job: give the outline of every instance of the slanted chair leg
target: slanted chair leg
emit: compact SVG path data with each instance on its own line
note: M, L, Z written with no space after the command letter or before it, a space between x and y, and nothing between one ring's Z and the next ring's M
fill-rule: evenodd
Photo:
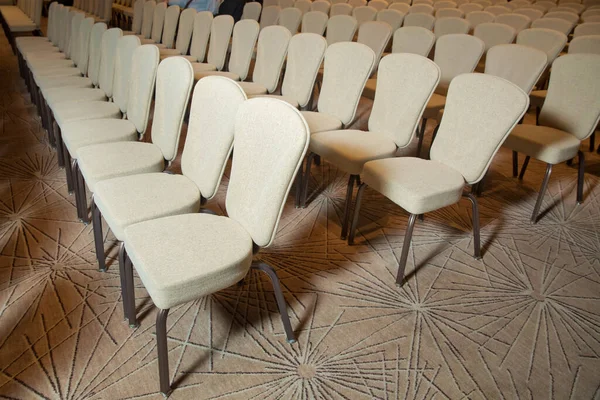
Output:
M81 210L81 216L80 218L83 223L87 225L90 221L88 213L88 208L85 181L81 172L78 166L77 160L75 160L74 177L76 184L77 190L75 194L77 199L78 197Z
M345 241L348 233L348 227L350 215L350 209L351 207L354 184L358 176L356 175L350 175L347 186L347 190L344 209L343 220L342 222L341 239Z
M419 134L417 135L418 139L418 143L416 152L415 157L420 158L421 156L423 142L424 138L422 137L425 135L419 135ZM418 130L417 131L418 133Z
M292 329L287 310L287 306L281 287L280 282L275 270L269 265L263 262L252 263L251 269L259 270L267 274L271 280L278 308L286 334L287 342L291 344L296 342L295 334Z
M124 299L124 307L129 324L130 328L137 328L139 325L136 319L135 298L135 284L133 276L133 266L131 260L125 255L123 262L123 266L120 265L120 270L122 267L125 277L124 281L125 285L124 290L127 292Z
M356 197L351 228L348 237L348 245L353 245L354 243L355 233L357 228L359 217L360 209L362 202L362 198L364 191L367 186L366 183L360 183L358 189Z
M526 156L518 178L519 180L523 180L524 175L528 166L528 164L530 160L530 156Z
M127 283L125 279L126 274L125 269L126 257L125 246L124 242L120 242L119 247L118 257L120 277L120 281L122 301L124 319L127 320L129 316L127 306L129 303L127 297L128 296Z
M67 185L67 189L69 194L73 194L74 189L74 185L72 173L72 161L70 155L70 153L62 146L61 145L62 150L63 160L64 160L65 170Z
M474 258L481 259L480 240L480 224L478 204L476 197L469 193L464 193L463 196L468 198L472 204L473 233L474 247Z
M434 129L432 135L432 137L430 145L428 150L426 159L430 159L430 157L431 149L436 138L440 126L439 122Z
M295 190L295 206L296 208L300 208L301 203L303 186L302 177L304 172L303 171L303 167L302 163L301 163L296 175L295 182L296 189Z
M160 389L161 393L166 397L170 394L171 390L169 374L169 368L168 351L167 340L166 323L169 311L169 309L164 310L159 308L157 315L156 322L156 338L158 358Z
M592 152L595 150L595 132L593 132L590 137L590 142L589 151Z
M513 177L515 177L515 179L518 175L518 152L517 152L513 150L512 153L513 172Z
M531 219L531 222L535 224L537 222L537 218L543 199L549 180L552 170L553 164L547 164L547 168L545 174L538 196L533 212Z
M313 158L315 157L315 153L311 152L308 156L307 158L306 165L306 169L304 172L304 176L302 180L303 187L302 190L302 195L300 203L300 208L305 208L306 206L306 202L308 190L308 187L310 179L310 174Z
M101 216L100 210L97 207L93 198L92 197L91 205L91 209L93 228L96 256L98 263L99 267L99 271L106 272L106 258L104 250L104 241L102 229Z
M54 119L53 124L53 132L57 153L57 159L59 167L65 167L63 151L63 145L59 126L58 125Z
M406 230L405 235L403 246L396 279L396 285L401 287L404 283L404 279L405 269L408 257L409 250L411 242L414 226L418 214L410 214L408 221L408 225Z
M583 202L584 179L585 169L585 157L583 152L579 150L578 154L578 158L579 164L578 168L577 191L577 203L580 204Z

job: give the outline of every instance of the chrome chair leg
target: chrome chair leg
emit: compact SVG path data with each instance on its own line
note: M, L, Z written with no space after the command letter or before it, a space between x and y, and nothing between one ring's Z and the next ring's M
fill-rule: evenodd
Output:
M410 214L408 221L408 225L406 230L405 235L403 246L396 279L396 285L401 287L404 283L404 279L405 269L408 257L408 254L410 246L415 222L418 214Z
M358 223L360 210L362 202L362 198L365 190L367 186L366 183L360 183L358 189L356 197L354 209L353 214L352 223L348 237L348 241L347 242L349 246L354 244L355 235Z
M547 164L547 166L544 178L538 196L531 218L531 223L537 223L537 218L543 199L549 180L552 170L553 164Z
M473 233L474 247L474 258L481 259L480 240L480 223L478 203L476 198L473 194L469 193L464 193L463 196L469 199L472 204Z
M133 276L133 266L131 260L125 255L123 258L123 271L125 276L124 279L126 295L124 299L124 307L129 324L130 328L137 328L139 325L136 318L135 297L135 284Z
M585 171L585 156L583 152L579 150L578 155L578 159L579 163L578 167L577 190L577 203L580 204L583 202L584 179Z
M167 340L166 323L169 311L169 309L164 310L159 308L157 315L156 322L156 338L158 358L160 389L161 393L166 397L171 393L170 379L169 374L169 368L168 351Z
M99 271L106 272L106 258L104 250L104 241L102 229L101 215L100 211L97 207L92 196L91 207L92 221L96 255L97 261L98 261Z
M351 207L353 190L355 181L357 181L358 175L350 175L347 186L347 191L345 201L344 211L342 224L341 235L341 240L346 240L348 232L348 228L350 216L350 209Z

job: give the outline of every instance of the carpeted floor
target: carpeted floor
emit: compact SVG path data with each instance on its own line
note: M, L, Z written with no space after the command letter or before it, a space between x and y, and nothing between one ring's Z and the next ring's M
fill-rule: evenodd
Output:
M427 215L416 227L408 265L408 281L401 290L393 284L408 215L373 190L366 193L356 246L350 247L338 238L347 176L326 163L314 168L310 202L306 209L296 210L290 197L274 245L259 256L278 268L299 342L287 345L267 277L252 272L244 284L172 310L168 323L171 374L176 388L171 399L246 398L270 399L465 398L600 399L600 155L588 153L586 141L582 146L588 160L584 204L575 205L576 166L557 165L543 207L543 219L535 226L528 222L545 166L533 160L523 182L511 177L510 152L502 149L494 161L486 189L480 200L484 259L472 259L470 206L466 201ZM77 222L73 197L67 194L65 179L30 100L5 37L0 37L0 398L82 399L159 398L154 328L155 309L139 281L136 293L141 326L133 331L123 319L119 291L119 276L114 260L105 274L96 270L91 227ZM227 178L211 208L223 210ZM369 102L361 102L359 126L366 126ZM106 246L115 256L114 240L109 233Z

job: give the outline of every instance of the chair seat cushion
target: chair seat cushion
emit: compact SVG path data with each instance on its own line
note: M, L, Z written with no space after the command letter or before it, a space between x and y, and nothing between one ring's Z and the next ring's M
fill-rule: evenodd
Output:
M50 79L41 79L38 85L44 96L47 91L56 88L70 87L87 88L91 88L93 84L90 78L77 76L71 76L67 77L58 78Z
M136 141L138 137L138 133L134 124L128 120L118 119L96 119L94 120L85 120L69 122L65 123L61 128L62 139L72 158L76 158L78 149L87 146L96 144L117 142L130 141Z
M200 78L195 76L197 75L196 74L202 73L208 71L216 71L216 66L212 64L208 63L202 63L192 62L192 66L194 71L194 78L195 80L199 80Z
M23 57L27 62L29 66L31 62L43 62L49 60L67 59L65 53L58 51L58 49L53 47L48 47L41 49L34 49L28 50L22 54Z
M364 166L361 176L365 183L391 200L411 214L420 214L432 211L458 202L461 197L465 182L463 176L457 171L439 162L411 157L401 157L397 158L390 158L367 162Z
M75 101L68 101L57 104L54 108L53 111L55 121L61 128L67 121L88 120L93 119L116 118L121 118L121 113L119 107L114 103L98 101L83 102Z
M256 95L267 94L267 88L260 84L252 82L239 82L240 87L243 89L247 96L254 96Z
M151 143L133 142L113 142L83 147L78 150L76 156L79 167L87 185L91 192L95 192L95 185L101 181L118 177L145 173L160 172L164 170L164 157L159 147Z
M55 88L49 89L44 93L44 97L49 107L52 109L59 103L67 101L105 101L106 97L105 93L102 89L90 88L64 87Z
M143 38L145 39L141 39L140 42L142 45L147 44L155 44L157 43L154 40L150 39Z
M70 68L75 66L73 60L68 59L64 58L64 53L50 53L58 56L54 58L40 59L28 59L27 64L28 68L35 72L36 70L40 70L52 68ZM63 57L59 57L59 55L63 55Z
M125 229L125 248L138 274L154 303L159 309L167 309L226 288L236 283L246 275L252 263L252 238L238 222L226 217L207 214L188 214L162 218L135 224Z
M22 53L36 51L42 51L57 52L59 51L58 47L55 47L53 43L47 40L41 40L37 41L23 41L17 42L17 48L21 54ZM16 39L30 39L30 37L22 37ZM41 37L32 37L36 38L43 39Z
M423 114L423 118L436 118L440 110L444 108L446 103L446 97L437 93L433 93L429 101L426 106L426 108Z
M299 104L297 100L290 96L279 95L267 94L259 94L261 95L256 95L248 96L249 98L262 97L274 98L286 102L296 108L298 108Z
M121 177L100 182L95 187L94 200L106 222L118 240L124 241L124 229L128 226L140 222L172 215L195 213L199 211L201 197L198 187L188 178L182 175L177 175L160 172Z
M574 157L577 153L580 146L580 140L573 135L567 132L549 127L526 124L516 125L504 143L504 146L518 152L523 153L541 161L551 164L557 164L568 160Z
M169 57L172 56L180 56L181 54L181 52L177 49L171 49L163 48L159 48L160 52L160 57L163 58Z
M305 119L308 125L311 135L320 132L337 130L341 129L343 125L341 121L337 118L328 114L310 111L302 111L301 114Z
M537 107L541 108L542 107L545 100L547 94L547 90L535 90L530 93L530 106Z
M182 55L182 57L186 59L192 63L192 65L197 64L206 64L204 63L199 63L197 58L193 56L189 55ZM213 67L215 67L214 69L216 70L216 66ZM209 64L207 65L211 65L213 64Z
M366 84L363 90L362 96L363 96L370 99L374 99L375 97L375 93L377 81L377 79L368 79Z
M200 71L196 73L194 78L197 80L204 78L202 77L211 76L222 76L226 77L235 81L239 81L240 79L239 75L236 74L231 72L219 71L210 71L200 72Z
M393 157L396 151L396 143L385 135L372 132L368 132L357 130L335 130L337 131L322 132L311 135L309 150L319 155L329 162L335 165L347 173L357 175L361 173L366 162L384 158Z
M72 76L81 76L81 72L78 68L74 67L69 67L65 68L61 67L51 67L46 69L40 69L32 70L33 75L36 82L41 79L43 80L59 78L67 77Z

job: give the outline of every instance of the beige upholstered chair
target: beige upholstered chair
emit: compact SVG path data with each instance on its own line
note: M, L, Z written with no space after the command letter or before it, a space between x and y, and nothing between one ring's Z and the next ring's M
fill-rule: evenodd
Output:
M347 0L333 0L329 3L334 4L343 3L347 3Z
M528 46L516 44L504 44L492 47L488 52L486 59L485 70L485 74L497 76L505 79L513 83L522 89L524 93L529 94L545 69L547 64L547 56L544 51Z
M457 8L444 8L437 10L435 15L436 19L452 17L450 18L464 18L464 12Z
M392 3L393 4L400 3L402 4L406 4L410 5L412 0L391 0L390 3L390 7Z
M483 11L483 6L479 4L473 3L467 3L462 5L458 6L459 11L460 10L466 15L472 12L479 11Z
M521 31L517 36L515 43L535 48L544 51L547 56L547 63L549 66L564 48L567 42L567 36L560 32L554 30L537 28L532 28Z
M556 2L548 0L543 0L545 1L537 1L531 6L535 7L541 11L545 12L544 13L548 12L548 10L555 6L556 6Z
M225 65L226 56L233 29L234 21L230 15L219 15L212 20L212 24L210 30L210 43L208 51L207 61L206 63L198 62L200 63L193 62L192 65L195 73L199 73L217 70L221 71ZM194 42L192 42L192 49L194 46Z
M583 20L584 24L586 22L590 23L595 22L600 22L600 15L589 15L583 18Z
M126 264L126 276L129 290L133 289L132 263L154 303L159 309L156 323L159 364L160 389L165 395L170 392L166 322L170 308L223 289L240 281L251 267L266 272L271 278L288 342L296 342L287 313L287 309L275 270L263 262L253 262L253 254L272 243L284 204L297 171L307 150L309 139L308 129L300 114L289 104L272 99L250 99L241 106L236 118L233 162L226 200L227 217L204 214L190 214L163 218L132 225L125 230L126 252L131 261ZM177 260L178 274L173 274L165 265L166 259ZM258 178L274 170L279 172L267 181ZM166 237L160 233L167 229L173 234ZM262 155L258 160L255 156L258 148ZM131 291L126 298L133 300ZM263 196L268 192L268 200Z
M436 11L441 9L452 8L457 8L457 3L453 2L455 1L445 0L440 0L442 1L438 1L434 2L433 6Z
M578 16L575 12L557 11L555 12L549 12L545 14L543 18L556 18L565 20L571 22L574 26L579 20L579 14Z
M582 13L581 16L582 19L586 17L587 16L600 15L600 8L598 9L589 9Z
M195 9L189 8L181 12L177 29L177 38L175 42L175 49L165 48L160 48L160 55L162 59L170 56L182 55L186 55L189 49L194 27L194 22L197 12Z
M470 24L473 30L479 25L483 23L488 23L492 22L495 18L494 14L484 11L474 11L466 14L465 18Z
M268 7L264 6L262 12L260 20L260 24L261 30L266 27L274 25L277 25L279 18L281 10L280 6L270 6Z
M370 131L352 130L336 130L317 133L311 135L309 162L317 154L346 173L350 174L341 231L341 239L346 239L354 184L358 181L364 164L369 161L385 158L393 157L398 148L404 148L411 142L425 106L439 81L440 75L439 67L433 62L422 56L411 54L391 54L382 59L379 68L377 88L374 102L368 125ZM310 169L307 168L301 202L301 206L305 206L308 187Z
M370 21L364 23L359 27L357 41L370 47L374 52L376 57L372 73L376 70L384 50L387 46L393 32L389 24L378 21Z
M137 35L141 34L142 29L143 15L145 0L136 0L133 5L133 16L132 20L131 31L124 31L124 35Z
M516 36L516 33L515 29L508 25L497 23L484 23L476 26L473 33L474 36L482 40L485 44L485 53L492 47L501 44L509 44L513 42Z
M353 8L365 6L367 5L367 0L348 0L347 3L353 7Z
M531 27L534 28L538 28L551 29L556 30L566 35L570 34L574 26L572 22L559 18L548 18L544 17L535 21L533 21Z
M395 10L400 12L404 15L408 14L410 7L410 5L411 4L395 2L397 3L391 3L388 8L392 10Z
M294 7L294 0L278 0L278 4L281 9L291 8Z
M227 28L231 22L228 18L220 19L216 22L218 26L213 29L212 25L214 18L212 13L208 11L199 12L195 15L189 56L184 56L187 60L193 63L199 62L201 63L205 61L206 51L208 47L209 38L213 30L217 38L215 39L215 46L219 47L224 39L221 37L227 35Z
M434 32L436 39L444 35L451 34L469 34L470 26L469 22L461 18L451 17L446 17L437 19L434 26Z
M314 33L322 36L324 35L327 24L329 18L327 14L319 11L310 11L303 15L301 31L304 33Z
M424 4L428 5L433 6L433 0L413 0L412 3L412 5Z
M521 8L514 11L514 14L523 15L528 17L532 22L536 20L541 18L544 14L542 11L531 8Z
M484 7L484 11L488 12L494 15L495 16L502 15L500 14L512 13L511 12L510 8L498 5L492 5L494 6L489 6L485 8Z
M271 6L279 6L279 0L263 0L263 8Z
M370 0L367 5L371 7L376 9L379 13L379 11L387 9L389 5L387 1L383 0Z
M483 74L465 74L455 78L450 85L446 110L431 150L431 160L407 157L388 158L365 163L361 175L363 183L359 186L352 225L349 236L349 243L353 242L358 222L363 193L367 185L385 196L410 213L395 283L402 286L416 216L457 203L460 199L465 185L476 185L484 176L494 156L502 143L527 110L529 97L517 86L503 79ZM479 215L476 197L471 194L465 194L473 205L474 257L480 259Z
M312 2L309 0L296 0L294 3L294 7L300 10L303 16L308 12L310 11L311 6Z
M421 13L431 15L435 14L434 13L434 8L431 6L427 4L415 4L410 7L408 14L412 14L417 13Z
M163 26L163 31L161 37L161 41L155 44L161 49L172 49L173 47L180 14L180 7L177 5L171 5L166 9L165 14ZM152 44L146 40L142 40L142 44Z
M142 21L141 30L139 35L140 39L147 39L151 38L153 21L154 11L157 3L153 0L149 0L144 3L142 17Z
M412 13L405 16L404 21L404 27L421 27L432 31L435 23L435 17L432 15L424 13Z
M152 27L151 32L149 37L145 36L144 30L142 30L142 35L145 37L140 37L142 43L147 44L156 43L160 43L162 37L162 33L164 26L165 18L167 7L167 2L158 2L154 8L153 12L152 23Z
M516 175L518 153L527 154L520 176L522 178L530 158L534 158L547 163L546 173L530 220L536 224L553 165L567 161L578 155L579 163L577 185L577 203L582 203L585 166L584 153L579 150L581 142L591 136L600 120L600 55L594 54L570 54L557 58L553 63L547 96L539 116L539 126L522 124L516 127L505 142L505 147L513 149L513 175Z
M331 7L329 13L330 17L336 16L339 15L352 15L352 13L353 7L350 5L346 3L338 3L331 5Z
M590 35L600 35L600 22L587 22L576 26L573 32L573 37L583 36Z
M393 33L394 32L401 27L404 19L404 14L397 10L391 9L385 9L378 12L375 20L387 23L391 28Z
M531 24L530 18L524 15L516 14L503 14L496 16L494 22L499 23L505 24L510 26L515 30L517 34L523 30L528 28Z
M327 23L326 35L326 39L329 46L339 42L351 42L357 30L357 22L355 18L347 15L338 15L330 18Z
M293 7L289 8L286 8L281 11L278 22L278 25L286 27L290 32L293 35L297 33L302 19L302 12L298 8Z
M242 17L241 20L250 19L257 21L258 23L261 13L262 7L261 3L253 1L251 2L247 2L244 6Z
M315 0L311 5L311 11L317 11L322 12L329 15L329 13L331 5L328 1L324 0Z
M572 40L569 46L569 54L579 54L583 53L592 54L600 54L600 35L587 35L577 37Z

